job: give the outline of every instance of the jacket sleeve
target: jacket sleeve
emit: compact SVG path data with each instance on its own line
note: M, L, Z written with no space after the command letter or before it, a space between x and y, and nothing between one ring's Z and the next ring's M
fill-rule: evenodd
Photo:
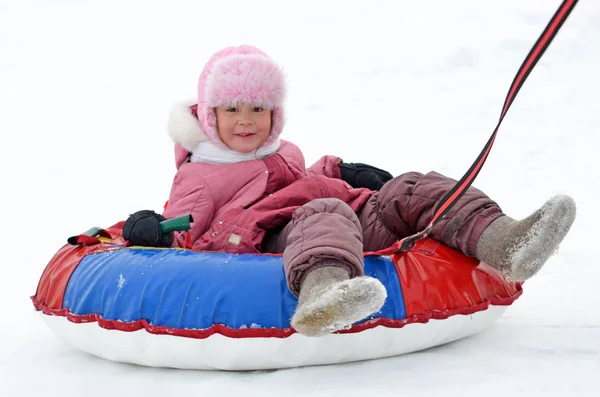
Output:
M165 218L170 219L186 215L191 214L193 219L190 230L186 232L175 232L172 247L185 247L186 234L188 233L192 244L208 230L215 211L214 204L214 200L210 191L207 187L204 179L199 178L197 174L192 177L192 173L186 170L185 166L180 169L175 177L167 206L163 214Z
M327 155L322 157L314 164L306 170L307 175L312 176L323 175L332 178L341 179L341 173L339 168L339 164L343 161L340 157L329 155Z

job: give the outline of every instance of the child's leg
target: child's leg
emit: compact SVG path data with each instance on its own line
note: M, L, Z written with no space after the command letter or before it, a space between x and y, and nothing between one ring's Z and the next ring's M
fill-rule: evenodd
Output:
M371 251L386 248L399 239L421 231L426 228L431 220L436 206L447 192L455 185L456 181L434 172L423 174L416 172L411 172L399 176L386 183L380 191L374 195L358 215L363 229L365 250ZM484 229L503 214L498 205L478 189L471 187L454 206L447 216L434 227L431 233L431 237L470 256L475 256L478 239Z
M431 237L470 256L478 258L503 273L507 278L517 281L522 281L534 275L558 247L570 228L575 218L575 204L572 199L566 196L558 196L551 199L532 215L518 222L504 215L498 205L480 190L471 187L461 198L443 220L436 225L431 232ZM392 238L398 239L423 230L431 220L436 206L450 188L454 187L455 181L434 172L425 175L413 172L399 176L388 182L368 203L359 215L363 228L365 249L373 251L389 246Z
M364 276L362 234L357 216L347 204L337 199L318 199L310 202L294 212L292 221L277 235L265 241L264 250L270 252L283 252L284 266L289 289L298 297L298 305L291 322L293 327L299 332L308 336L321 336L349 326L375 312L381 308L387 295L385 288L378 280Z

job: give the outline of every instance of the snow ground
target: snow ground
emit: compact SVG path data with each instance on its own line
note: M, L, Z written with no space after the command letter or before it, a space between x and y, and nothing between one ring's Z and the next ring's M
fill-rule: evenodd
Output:
M589 0L579 4L527 82L506 119L490 157L474 185L491 194L512 217L524 217L553 194L568 193L578 202L578 217L568 238L540 274L525 285L525 293L491 329L465 340L423 352L392 358L344 365L242 373L183 371L138 367L105 361L79 352L59 342L33 310L29 299L49 258L69 236L95 225L108 226L140 208L160 209L168 193L174 170L171 147L164 128L170 104L194 96L197 77L208 56L222 47L247 43L260 47L285 66L290 86L285 137L302 147L309 163L329 152L348 160L375 164L394 172L435 170L457 178L467 169L495 126L509 84L521 62L561 1L532 0L423 2L373 0L369 2L278 1L230 2L111 0L0 0L0 145L1 207L4 211L2 274L0 286L3 315L0 321L0 396L71 395L101 396L109 392L150 396L168 394L273 396L446 395L596 396L600 387L600 300L597 288L600 276L593 232L600 198L600 167L596 164L600 145L600 54L600 4Z

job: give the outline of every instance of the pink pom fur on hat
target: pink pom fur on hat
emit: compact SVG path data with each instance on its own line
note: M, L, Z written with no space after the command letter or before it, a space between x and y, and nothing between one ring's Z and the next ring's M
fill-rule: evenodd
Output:
M217 132L214 107L226 105L235 105L245 103L261 105L271 109L273 113L271 133L264 145L270 144L276 141L281 133L284 125L284 116L283 105L285 97L285 81L283 71L273 60L260 50L252 46L242 45L243 46L226 48L214 54L206 64L199 78L197 115L199 123L207 137L214 143L222 147L227 147L220 139Z

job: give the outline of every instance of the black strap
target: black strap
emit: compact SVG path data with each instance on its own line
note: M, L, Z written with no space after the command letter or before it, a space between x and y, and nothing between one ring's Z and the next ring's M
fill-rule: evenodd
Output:
M436 208L432 220L423 231L403 239L397 244L398 248L395 254L414 248L415 242L428 237L433 227L445 216L471 185L483 166L494 143L500 125L522 86L533 69L548 47L579 0L564 0L527 56L516 75L510 87L497 125L482 151L466 173L442 199Z

